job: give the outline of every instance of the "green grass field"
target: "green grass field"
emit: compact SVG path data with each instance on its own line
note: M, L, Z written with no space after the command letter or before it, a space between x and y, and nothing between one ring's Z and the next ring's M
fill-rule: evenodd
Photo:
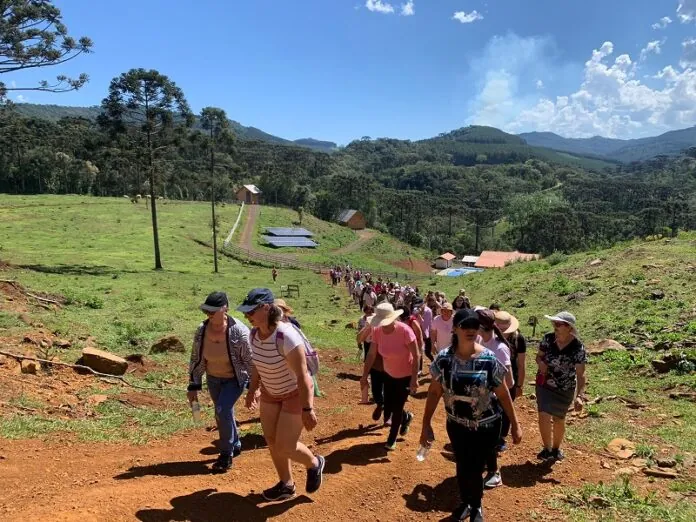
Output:
M331 265L344 265L348 263L356 267L363 267L387 273L396 272L400 269L393 264L410 258L429 259L433 256L426 251L401 242L388 235L375 231L369 231L373 236L350 253L336 253L339 249L343 248L358 240L359 236L355 231L337 224L324 221L307 214L303 216L302 226L315 234L313 239L320 245L314 249L276 248L265 245L261 237L267 227L289 227L298 226L298 213L290 208L267 206L260 206L260 213L252 240L253 246L257 251L272 254L292 255L304 261Z
M187 344L202 316L196 307L210 290L225 289L234 304L241 301L250 288L267 285L277 291L282 284L296 283L301 286L301 297L289 300L309 336L318 347L336 347L353 357L355 331L343 327L359 317L346 299L332 299L343 291L331 289L321 276L301 270L281 269L279 280L274 288L268 269L244 265L227 257L220 257L220 274L212 274L212 252L193 240L210 241L210 207L203 203L169 203L159 206L163 271L153 271L150 216L144 204L134 205L127 200L64 196L0 197L0 259L13 265L2 272L2 278L18 280L30 290L56 293L68 298L68 304L57 312L36 308L31 317L61 335L72 339L93 335L98 346L122 354L147 353L150 344L161 335L175 333ZM653 375L649 362L661 354L648 348L647 342L657 344L690 340L696 335L696 278L694 270L696 235L684 235L672 241L631 243L606 250L511 266L503 270L456 278L436 277L425 280L422 287L443 290L450 298L464 286L475 303L498 302L521 318L525 334L532 334L526 323L530 316L542 317L537 334L549 327L542 315L567 308L577 315L581 334L586 342L610 337L640 350L594 356L589 368L589 395L625 396L646 405L645 409L629 410L616 400L592 406L590 417L571 426L569 438L600 448L615 435L628 437L648 447L663 448L672 445L680 453L696 451L696 409L691 402L669 399L664 389L696 390L694 374ZM101 419L93 422L110 422L113 429L99 431L88 421L62 421L53 428L72 430L87 438L127 438L125 413L105 404ZM184 387L188 354L152 356L159 369L137 382L160 384L165 378L173 387ZM161 434L162 415L180 415L182 420L169 423L169 431L186 428L185 403L173 392L171 413L146 411L138 422L142 433ZM0 421L0 435L45 434L47 420L28 428L32 420L4 417ZM21 336L28 327L16 319L16 313L0 311L0 337ZM373 260L381 255L400 256L392 250L395 243L379 235L365 245ZM218 208L221 222L220 242L235 221L239 209L235 204ZM84 344L78 340L61 358L72 363ZM320 223L305 217L305 225L319 233L334 234L334 225L327 225L327 231L321 233ZM289 224L283 221L296 218L288 211L287 217L272 223L267 213L261 222L264 224ZM331 252L319 250L311 254L323 262L331 261ZM355 233L339 227L341 238L334 245L347 241ZM665 299L650 299L655 288L664 291ZM589 261L599 257L600 266L589 266ZM533 379L531 356L528 381Z

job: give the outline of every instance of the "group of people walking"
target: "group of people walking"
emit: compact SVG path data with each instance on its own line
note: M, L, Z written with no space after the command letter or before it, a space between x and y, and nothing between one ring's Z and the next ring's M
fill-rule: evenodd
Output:
M508 435L516 445L523 435L513 402L524 393L527 341L519 330L519 320L496 306L474 308L463 289L451 303L439 292L430 292L422 298L416 288L403 289L398 283L365 281L362 285L369 296L360 293L363 312L357 336L358 347L364 356L361 383L363 403L368 401L370 389L375 408L371 418L389 427L384 450L394 452L400 439L409 433L415 415L406 407L410 397L416 394L420 378L431 376L420 431L420 445L428 449L434 440L433 417L440 400L444 399L447 433L454 453L461 504L453 514L455 520L483 521L482 497L485 489L504 484L498 465L498 454L505 449ZM316 427L310 345L289 306L266 289L253 289L237 309L244 314L252 329L228 315L228 298L220 291L209 295L201 309L207 316L194 335L189 384L189 401L196 401L203 374L207 374L208 389L214 404L220 440L220 454L212 469L224 473L242 449L234 415L234 404L246 392L245 406L260 410L261 426L280 482L262 492L267 501L283 500L296 495L291 463L299 463L307 469L306 491L311 494L321 487L325 461L300 442L301 432ZM543 447L537 457L544 461L562 461L566 414L570 407L581 408L585 382L586 353L577 333L575 317L566 311L546 318L552 322L554 331L544 336L537 352L536 394ZM352 273L344 280L351 295L361 278ZM383 299L371 299L378 282Z

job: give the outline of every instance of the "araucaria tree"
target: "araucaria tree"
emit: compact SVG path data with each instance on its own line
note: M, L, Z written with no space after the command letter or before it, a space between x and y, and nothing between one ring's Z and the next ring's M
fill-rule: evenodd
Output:
M0 75L25 70L59 65L71 60L82 54L89 53L92 47L92 40L87 37L82 37L77 40L69 35L66 27L62 22L61 11L49 0L0 0ZM45 80L36 85L15 85L9 86L0 80L0 102L4 102L9 91L28 91L65 92L78 89L89 80L85 73L76 78L71 78L60 74L53 83Z
M208 146L210 158L210 179L211 205L213 236L214 266L214 272L218 273L217 240L217 223L215 211L216 195L218 182L215 175L216 164L215 159L218 143L222 140L229 142L232 138L229 129L229 121L224 110L213 107L207 107L202 110L200 119L202 128L208 133Z
M115 134L127 135L134 148L140 149L146 159L146 165L149 175L150 204L152 220L155 262L155 269L162 269L159 245L156 202L157 190L157 182L155 174L155 154L174 142L176 135L175 130L193 125L194 118L182 91L172 80L155 70L133 69L112 80L107 98L102 101L102 113L98 119L99 125Z

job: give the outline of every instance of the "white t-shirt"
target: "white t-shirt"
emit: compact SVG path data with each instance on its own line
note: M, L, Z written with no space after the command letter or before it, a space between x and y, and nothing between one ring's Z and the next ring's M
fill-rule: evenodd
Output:
M435 346L438 352L451 344L453 325L453 314L448 321L444 320L440 314L432 321L431 332L431 339L433 331L437 331L437 346Z
M251 345L253 362L260 376L261 383L267 392L274 396L281 396L297 390L297 376L291 369L286 360L279 352L279 348L286 355L298 346L305 345L302 337L292 324L280 322L273 333L265 340L260 339L257 332L250 341ZM282 342L278 346L276 339L278 332L282 332L283 336Z
M374 307L376 303L377 299L377 297L373 290L370 292L366 292L363 297L363 306L369 306Z
M494 353L499 362L507 368L511 368L511 357L510 350L506 344L501 342L493 335L488 342L484 342L481 336L478 336L476 342L482 345Z

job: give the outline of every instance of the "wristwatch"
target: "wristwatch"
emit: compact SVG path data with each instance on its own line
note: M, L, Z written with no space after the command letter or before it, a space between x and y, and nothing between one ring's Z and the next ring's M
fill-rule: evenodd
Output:
M306 407L308 408L303 407L302 410L304 412L309 412L313 411L313 408L311 407Z

